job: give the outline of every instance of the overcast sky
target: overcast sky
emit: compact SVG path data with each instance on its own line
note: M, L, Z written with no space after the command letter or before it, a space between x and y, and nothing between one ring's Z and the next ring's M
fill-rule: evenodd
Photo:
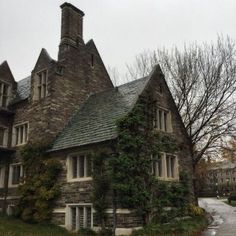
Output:
M84 11L85 15L84 20L84 38L85 42L93 38L106 66L115 67L120 71L125 72L125 63L131 63L136 55L141 52L148 49L152 50L164 47L169 48L175 45L182 47L184 43L209 41L215 41L218 34L229 35L231 38L236 39L236 0L70 0L69 2ZM45 47L53 59L57 59L57 55L60 36L60 24L61 10L59 6L65 1L59 0L0 0L0 63L7 59L14 76L17 81L29 75L35 64L42 47Z

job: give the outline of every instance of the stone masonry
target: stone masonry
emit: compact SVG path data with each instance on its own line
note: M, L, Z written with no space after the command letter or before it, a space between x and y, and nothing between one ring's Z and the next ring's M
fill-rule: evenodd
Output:
M57 60L51 59L46 49L42 49L35 66L32 71L30 76L20 81L16 82L6 61L0 65L0 121L0 210L12 214L18 198L17 187L23 174L22 160L20 154L20 148L27 143L50 143L52 148L48 151L51 157L61 161L63 169L58 181L61 185L61 195L57 201L53 214L53 222L70 230L74 230L83 227L90 227L94 229L98 227L91 201L92 178L88 173L87 154L103 148L112 153L117 137L116 120L128 114L137 102L140 96L151 96L156 103L157 111L156 129L173 137L177 140L179 151L171 154L174 159L173 166L167 167L167 158L163 155L163 180L170 181L178 181L180 171L185 170L192 180L192 166L189 148L190 142L187 134L163 75L159 66L155 67L149 76L115 88L112 83L93 40L85 43L83 39L83 12L69 3L65 3L60 6L62 11L61 26L61 38ZM116 234L130 234L133 229L141 227L141 220L132 210L119 208L117 212L117 227ZM112 210L110 206L107 210L108 218L108 225L112 225ZM4 102L7 97L7 106Z

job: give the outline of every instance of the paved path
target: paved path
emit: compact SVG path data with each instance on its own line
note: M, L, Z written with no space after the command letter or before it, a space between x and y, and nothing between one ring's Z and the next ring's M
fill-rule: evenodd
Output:
M232 207L224 203L220 200L219 200L212 198L203 198L199 199L199 206L203 207L203 208L213 216L213 221L206 231L204 232L203 232L202 236L236 236L236 207Z

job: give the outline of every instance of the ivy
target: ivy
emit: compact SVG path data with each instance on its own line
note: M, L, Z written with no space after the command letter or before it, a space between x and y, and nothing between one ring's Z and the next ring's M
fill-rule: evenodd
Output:
M106 199L108 193L112 193L113 212L119 207L135 210L142 219L144 226L151 219L159 218L157 219L164 223L171 216L184 214L189 198L189 192L188 181L186 175L181 174L179 183L174 183L159 181L151 172L151 166L153 161L151 156L162 152L175 153L178 149L179 145L175 139L171 134L167 134L155 131L150 124L152 120L152 107L153 103L150 97L140 97L139 101L128 115L117 121L117 126L118 138L115 147L115 151L113 155L109 155L104 151L94 156L94 173L93 202L96 211L100 217L105 219ZM165 210L166 207L170 207L176 210L174 214ZM113 225L117 223L113 213Z
M104 150L100 150L99 152L93 154L92 156L93 166L93 170L92 174L93 178L93 187L92 196L93 208L95 209L97 218L98 219L102 229L103 231L105 228L105 224L107 217L106 210L108 207L107 197L110 187L109 172L109 168L107 168L107 160L109 157L108 153Z
M47 147L46 145L38 144L28 144L22 148L21 153L23 160L24 175L23 182L19 187L18 191L20 196L19 202L17 208L17 213L21 219L27 222L36 223L41 223L49 221L51 218L54 205L54 201L60 194L60 187L57 183L56 180L59 174L62 169L62 167L59 161L49 158L46 153Z

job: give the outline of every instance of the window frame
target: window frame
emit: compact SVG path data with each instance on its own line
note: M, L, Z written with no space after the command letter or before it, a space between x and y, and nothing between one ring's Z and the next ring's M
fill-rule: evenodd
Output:
M11 93L11 86L12 88L11 84L8 83L4 81L0 80L0 108L8 109L7 108L8 106L10 101ZM5 95L6 97L6 106L3 106L3 98L4 96L3 91L3 87L4 85L7 86L7 94Z
M172 119L172 114L170 110L166 108L160 107L162 106L158 106L155 104L153 105L155 106L153 110L154 111L153 118L153 128L158 131L169 133L171 133L173 132Z
M8 184L9 188L11 188L19 186L20 182L21 184L21 179L23 176L23 167L22 163L18 162L20 163L13 163L9 165L9 175ZM13 176L14 166L20 166L20 170L19 183L15 184L12 183L13 179Z
M5 186L5 175L6 167L4 165L0 165L0 188L4 188Z
M80 153L73 153L68 155L67 157L67 161L66 165L67 169L67 182L75 182L84 181L88 181L92 180L92 173L91 175L92 167L92 163L91 163L90 168L90 175L88 175L88 160L86 159L90 158L90 162L91 160L91 158L89 154L90 153L84 152ZM83 162L84 166L83 171L84 175L80 177L80 161L78 161L79 158L83 156L84 157L84 161ZM77 165L76 169L77 175L76 173L76 177L74 177L73 172L74 170L73 163L75 157L77 159L76 165Z
M14 146L15 147L24 145L28 142L29 138L29 123L27 120L26 122L18 123L14 125L13 124L12 137L12 146ZM27 125L27 134L26 132L24 128L23 127L23 132L22 136L23 142L19 143L16 141L18 141L17 134L20 134L17 132L17 128L21 127L21 126L25 127L23 126ZM26 139L25 137L26 134Z
M49 69L45 68L35 73L34 80L34 89L33 100L38 101L45 99L48 95L48 70ZM45 76L42 76L43 75Z
M155 164L159 163L152 157L151 156L152 162L152 174L157 178L161 180L170 181L178 181L179 179L179 166L178 157L176 154L161 152L157 154L160 155L161 161L161 166L162 164L161 171L161 175L156 175L157 171L154 171L160 168L159 167L159 166ZM174 163L173 170L170 170L169 168L169 173L172 172L173 174L168 175L167 156L173 157L175 158ZM171 168L171 166L168 167ZM159 171L158 172L159 174Z
M8 141L9 131L8 127L2 126L0 126L0 129L3 129L3 143L1 144L0 142L0 147L7 147L8 145Z
M78 222L79 222L79 213L78 209L79 207L83 207L83 224L87 226L87 217L85 217L85 215L87 216L87 213L85 209L89 207L91 208L91 215L90 217L91 221L91 225L89 228L93 229L93 219L94 211L92 203L72 203L70 204L66 204L66 213L65 222L66 228L73 231L77 231L80 229L81 229L77 223L76 223L75 228L76 229L73 229L72 220L73 222L72 216L73 218L72 212L72 208L76 208L76 222ZM87 228L89 227L84 227Z

